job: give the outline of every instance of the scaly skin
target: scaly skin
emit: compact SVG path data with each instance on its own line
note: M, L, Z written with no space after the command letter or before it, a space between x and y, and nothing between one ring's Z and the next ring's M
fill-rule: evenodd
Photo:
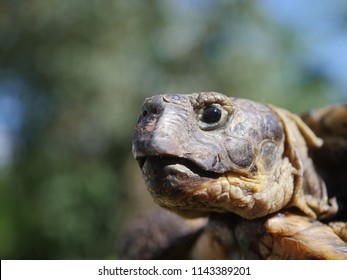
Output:
M141 163L147 187L158 204L170 209L197 215L212 211L223 212L233 212L247 219L262 217L288 207L296 207L309 216L315 218L330 211L334 213L334 207L329 204L324 185L312 166L312 162L307 153L307 145L318 147L322 143L307 127L290 113L284 110L241 99L229 98L223 95L209 92L197 94L156 96L145 101L142 115L135 129L133 148L134 155ZM221 119L211 124L205 123L202 118L204 110L211 107L218 108L221 112Z
M209 216L212 222L213 212L228 216L231 212L242 219L233 226L227 226L231 235L243 231L238 228L257 227L262 229L259 234L248 238L249 249L262 258L302 258L343 259L346 255L346 244L327 226L315 220L331 218L337 211L336 200L328 198L325 184L318 173L309 155L313 151L320 148L323 143L300 118L283 109L246 100L227 97L216 92L205 92L186 95L160 95L149 98L144 102L141 115L135 129L133 144L133 154L138 161L143 172L146 185L156 203L181 215L189 217ZM198 258L201 254L200 240L211 240L203 234L196 241L197 247L193 249L191 255ZM324 253L315 242L310 243L310 235L325 238L318 243L320 248L325 248L330 253ZM295 233L293 238L288 238L287 234L290 230ZM279 224L282 231L277 230ZM236 237L235 242L240 243Z

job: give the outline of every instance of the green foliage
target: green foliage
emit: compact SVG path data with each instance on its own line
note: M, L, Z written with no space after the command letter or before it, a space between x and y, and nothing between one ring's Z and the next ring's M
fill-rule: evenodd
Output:
M38 0L16 1L5 0L0 3L0 87L7 81L21 82L24 86L23 92L17 93L24 107L23 125L16 139L12 163L2 169L0 175L0 258L23 259L85 259L114 258L117 237L130 214L141 203L130 199L134 191L133 171L125 170L131 153L132 132L143 98L154 94L174 92L186 93L211 90L279 105L297 112L324 105L329 101L326 92L335 92L325 77L308 75L306 67L298 57L305 55L305 49L294 31L275 23L265 15L257 2L245 1L201 1L200 5L190 5L191 1L156 1Z

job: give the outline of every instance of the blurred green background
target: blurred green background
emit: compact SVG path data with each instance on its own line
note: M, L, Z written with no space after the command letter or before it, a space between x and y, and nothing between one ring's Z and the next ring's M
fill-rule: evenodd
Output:
M340 0L319 2L311 0L281 1L210 0L148 1L132 0L0 0L0 258L5 259L108 259L117 258L115 247L120 233L126 224L141 213L154 206L142 183L141 175L131 154L132 132L144 97L164 93L185 93L214 90L232 96L241 97L274 104L299 112L337 102L347 101L347 55L347 2Z

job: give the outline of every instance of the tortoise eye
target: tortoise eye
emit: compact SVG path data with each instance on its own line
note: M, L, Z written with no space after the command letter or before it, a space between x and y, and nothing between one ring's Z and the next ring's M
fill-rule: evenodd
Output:
M228 112L219 104L213 104L200 108L197 112L197 118L199 127L203 130L208 130L206 131L218 129L224 125L226 121L228 116Z
M221 119L222 115L222 113L220 109L216 107L207 107L204 111L202 115L201 121L206 123L209 124L216 123Z

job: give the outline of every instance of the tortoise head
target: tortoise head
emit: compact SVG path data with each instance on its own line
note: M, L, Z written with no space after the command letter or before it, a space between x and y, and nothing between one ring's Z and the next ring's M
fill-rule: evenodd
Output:
M206 92L186 95L175 94L154 96L145 100L138 123L135 128L133 143L133 154L140 164L147 187L156 202L160 205L187 216L203 215L210 212L232 212L248 219L256 218L272 213L292 204L295 191L296 178L293 174L298 171L290 162L290 157L285 157L285 129L278 114L270 107L251 101L227 97L218 93Z

